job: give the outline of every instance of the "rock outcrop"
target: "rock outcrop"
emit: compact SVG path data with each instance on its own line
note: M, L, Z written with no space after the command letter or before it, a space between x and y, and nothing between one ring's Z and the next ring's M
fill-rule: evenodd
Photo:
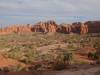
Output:
M26 25L11 25L7 27L3 28L0 29L0 34L4 34L17 33L19 34L24 33L31 33L32 32L31 28L32 30L32 26L28 24Z
M100 21L88 21L83 24L87 25L88 31L88 33L100 33Z
M71 25L67 24L63 24L65 23L61 24L57 27L57 32L66 33L70 33L71 31Z
M77 23L73 23L72 26L72 32L75 33L84 34L88 33L88 25L84 25L86 24L79 22L75 22Z
M24 33L39 32L48 33L52 33L56 32L69 34L70 33L87 34L85 33L100 33L100 21L89 21L84 23L78 22L77 22L70 24L66 24L64 23L59 25L55 23L57 22L52 21L48 21L46 22L39 22L34 25L26 24L28 25L11 25L7 27L3 28L0 29L0 34L4 34L17 33L19 34Z
M31 33L32 31L32 26L28 24L25 26L18 26L17 28L17 32L15 32L19 34L24 33Z
M72 23L72 25L68 24L62 24L58 26L58 32L67 33L73 33L84 34L88 33L88 26L83 23L79 22L74 22L76 23Z
M53 21L50 21L46 22L40 22L34 25L33 30L35 32L46 32L44 33L49 32L56 32L57 28L57 24Z

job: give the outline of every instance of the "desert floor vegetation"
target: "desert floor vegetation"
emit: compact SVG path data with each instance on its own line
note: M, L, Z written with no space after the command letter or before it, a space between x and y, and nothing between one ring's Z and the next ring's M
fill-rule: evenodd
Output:
M35 70L58 70L67 69L65 68L69 65L80 64L91 64L98 62L96 61L100 61L100 55L98 54L100 51L100 37L98 37L98 34L87 34L83 35L73 34L72 35L68 34L58 33L54 33L49 35L44 33L34 33L36 32L29 34L20 34L12 33L14 34L4 35L0 36L0 55L5 58L5 60L9 58L9 59L17 61L19 65L16 66L16 65L12 63L12 65L7 65L3 67L2 68L1 66L2 70L14 71L12 70L16 71L32 69ZM25 66L23 67L21 66L22 62Z

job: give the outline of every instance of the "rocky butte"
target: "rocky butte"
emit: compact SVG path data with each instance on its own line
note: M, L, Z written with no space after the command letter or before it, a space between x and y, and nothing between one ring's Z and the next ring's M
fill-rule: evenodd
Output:
M20 34L26 33L39 32L48 33L52 33L56 32L68 34L73 33L81 34L92 33L100 33L100 21L88 21L83 23L79 22L77 22L70 24L63 23L59 25L54 21L49 21L45 22L39 22L33 25L28 24L24 25L11 25L4 28L1 28L0 31L0 35L7 34L15 33Z

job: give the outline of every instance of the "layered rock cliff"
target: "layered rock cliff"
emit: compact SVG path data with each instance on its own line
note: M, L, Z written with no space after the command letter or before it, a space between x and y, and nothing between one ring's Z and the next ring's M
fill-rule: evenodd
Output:
M84 23L78 22L77 22L70 24L63 23L59 25L55 22L53 21L49 21L45 22L39 22L34 25L26 24L28 25L11 25L7 27L3 28L0 29L0 34L4 34L17 33L19 34L24 33L39 32L48 33L52 32L52 33L56 32L69 34L70 33L87 34L85 33L100 33L100 21L88 21Z
M88 33L100 33L100 21L88 21L83 24L87 25L88 31Z
M50 21L46 22L40 22L34 25L33 30L33 32L56 32L57 31L57 27L58 25L53 21Z
M85 25L85 23L77 22L75 23L73 23L72 26L72 32L75 33L84 34L88 33L88 25Z

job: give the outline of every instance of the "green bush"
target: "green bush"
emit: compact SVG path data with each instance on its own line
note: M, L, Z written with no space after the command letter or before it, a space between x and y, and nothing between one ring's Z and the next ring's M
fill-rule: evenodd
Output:
M63 62L67 61L68 62L73 60L73 54L74 52L70 50L60 49L60 50L56 52L57 56L57 58L55 59L62 60Z
M89 64L89 62L82 60L84 61L80 60L82 61L75 61L74 64L82 65L87 64Z
M20 61L25 63L28 64L33 62L33 61L38 59L39 57L39 53L35 50L29 49L31 50L29 50L24 54L23 58L20 59Z
M25 70L23 71L27 70L26 69L20 65L18 64L19 65L5 67L1 69L1 71L8 72L17 72Z
M94 45L94 49L95 48L98 50L100 50L100 43L95 43Z
M88 54L88 58L95 60L97 60L98 59L98 55L96 55L96 52L89 52Z
M71 63L73 59L73 53L71 52L64 52L62 55L63 62L66 64L67 61L67 64L71 64Z
M70 65L73 59L73 53L71 52L63 52L61 53L60 53L56 59L56 63L53 65L55 70L61 70L66 68L66 65Z
M20 49L16 47L12 49L7 53L7 55L10 59L11 58L19 60L22 56L22 53Z
M17 46L13 48L10 48L12 49L5 53L6 55L4 56L7 56L9 58L15 59L22 62L27 63L27 64L32 62L34 62L32 61L37 59L39 54L38 53L32 46L33 45L26 45L28 46L24 45L22 49L22 46Z

